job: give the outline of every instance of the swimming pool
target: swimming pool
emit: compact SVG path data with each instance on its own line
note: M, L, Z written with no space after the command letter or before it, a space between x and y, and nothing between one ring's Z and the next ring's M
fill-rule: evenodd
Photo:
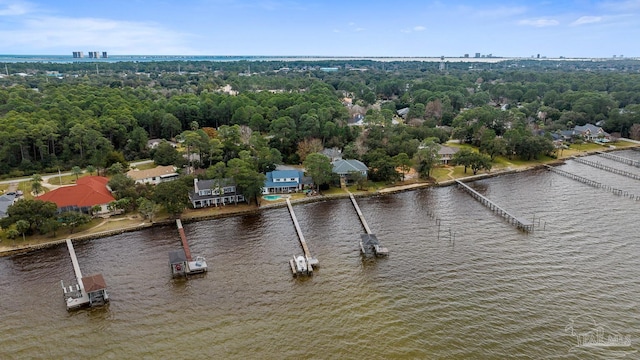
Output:
M262 198L269 201L272 201L281 199L282 196L280 195L264 195Z

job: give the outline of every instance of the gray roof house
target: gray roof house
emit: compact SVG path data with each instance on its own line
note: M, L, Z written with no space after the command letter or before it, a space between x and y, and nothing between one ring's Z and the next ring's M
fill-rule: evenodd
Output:
M452 159L455 154L459 151L459 149L454 147L443 146L441 145L438 151L438 154L440 163L444 164L448 164Z
M358 160L353 159L349 160L337 160L333 162L333 167L332 172L337 174L341 177L347 177L350 173L354 172L358 172L365 176L369 175L368 174L368 168L365 164Z
M587 124L583 126L574 126L574 134L582 136L586 140L595 140L599 138L603 138L610 139L610 134L606 133L601 127L591 124Z
M4 195L0 196L0 218L8 217L7 212L8 208L16 201L16 194L12 192L11 192Z
M245 200L243 194L237 193L237 189L235 183L230 179L198 180L197 177L194 181L194 190L189 192L189 198L194 208L199 208L222 205L240 202Z

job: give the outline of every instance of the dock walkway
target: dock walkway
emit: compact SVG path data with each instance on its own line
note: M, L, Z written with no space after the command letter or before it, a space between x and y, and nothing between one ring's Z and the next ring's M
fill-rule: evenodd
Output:
M192 261L192 257L191 255L189 246L186 237L185 232L180 219L176 219L176 224L181 238L182 244L185 254L187 261Z
M551 171L572 179L583 183L596 188L600 188L616 195L627 197L633 199L637 201L640 200L640 195L636 195L627 191L615 188L609 185L603 184L598 182L575 174L547 165L544 166Z
M613 160L628 165L638 167L640 167L640 161L635 160L604 152L597 152L596 154L599 156Z
M286 199L287 206L295 228L298 236L299 241L303 250L306 263L305 265L306 269L303 271L296 269L296 261L294 256L294 260L290 261L291 266L294 273L306 272L307 274L311 274L313 270L313 266L318 266L318 260L312 257L309 249L296 216L294 212L289 198Z
M373 234L361 211L353 194L349 192L350 199L367 234L361 234L360 245L361 252L363 255L388 256L388 249L381 246L375 234Z
M507 220L511 224L516 226L517 228L526 232L530 232L534 230L534 226L533 222L528 220L517 217L513 215L499 206L470 187L459 180L455 180L456 183L470 194L477 200L487 207L495 213L501 216Z
M593 167L613 173L637 180L640 180L640 175L629 172L608 166L605 165L598 162L594 162L580 157L573 157L572 159L577 162Z
M294 212L290 201L287 197L286 201L291 217L299 239L301 245L304 253L305 257L310 258L311 258L311 255L304 237L296 216Z
M71 239L67 239L66 243L72 262L76 279L76 284L66 287L63 281L60 282L63 290L63 294L66 304L68 310L76 309L86 306L93 306L102 305L109 301L109 297L106 291L106 284L101 274L99 274L83 277Z

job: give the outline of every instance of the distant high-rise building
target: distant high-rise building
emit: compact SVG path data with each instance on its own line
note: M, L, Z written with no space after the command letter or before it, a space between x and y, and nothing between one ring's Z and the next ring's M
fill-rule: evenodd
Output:
M107 52L105 51L103 51L102 54L102 58L108 58Z
M465 55L464 53L464 58L469 58L469 54L467 52Z
M539 59L540 58L540 54L537 54L537 58Z
M89 51L88 54L89 54L89 58L94 58L94 59L99 57L97 51Z
M84 56L83 52L81 51L74 51L73 54L73 58L83 58Z
M475 52L475 58L480 58L481 57L481 53L477 52L476 54Z

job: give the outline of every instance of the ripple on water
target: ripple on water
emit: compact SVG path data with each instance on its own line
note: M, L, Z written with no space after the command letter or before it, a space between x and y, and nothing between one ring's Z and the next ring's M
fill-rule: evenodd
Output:
M58 281L74 276L65 245L24 255L0 259L0 320L3 325L0 352L16 358L73 358L88 356L104 358L141 358L198 357L236 359L254 358L375 359L428 359L511 358L578 358L606 356L583 349L569 353L576 341L564 328L577 316L590 313L600 324L636 338L640 321L636 300L639 289L637 259L640 254L634 228L640 203L597 190L544 170L483 179L470 185L506 209L540 224L530 235L517 230L456 187L434 188L357 200L370 226L391 253L386 259L362 260L357 246L363 230L349 200L341 199L293 206L313 256L319 259L320 267L311 278L293 279L287 264L289 257L302 252L287 210L280 208L250 215L184 224L193 254L206 256L211 272L189 280L169 278L168 252L181 246L174 225L75 244L83 273L103 273L113 300L107 307L66 313ZM617 176L589 170L599 181L620 182ZM569 170L584 171L579 165L567 163Z

